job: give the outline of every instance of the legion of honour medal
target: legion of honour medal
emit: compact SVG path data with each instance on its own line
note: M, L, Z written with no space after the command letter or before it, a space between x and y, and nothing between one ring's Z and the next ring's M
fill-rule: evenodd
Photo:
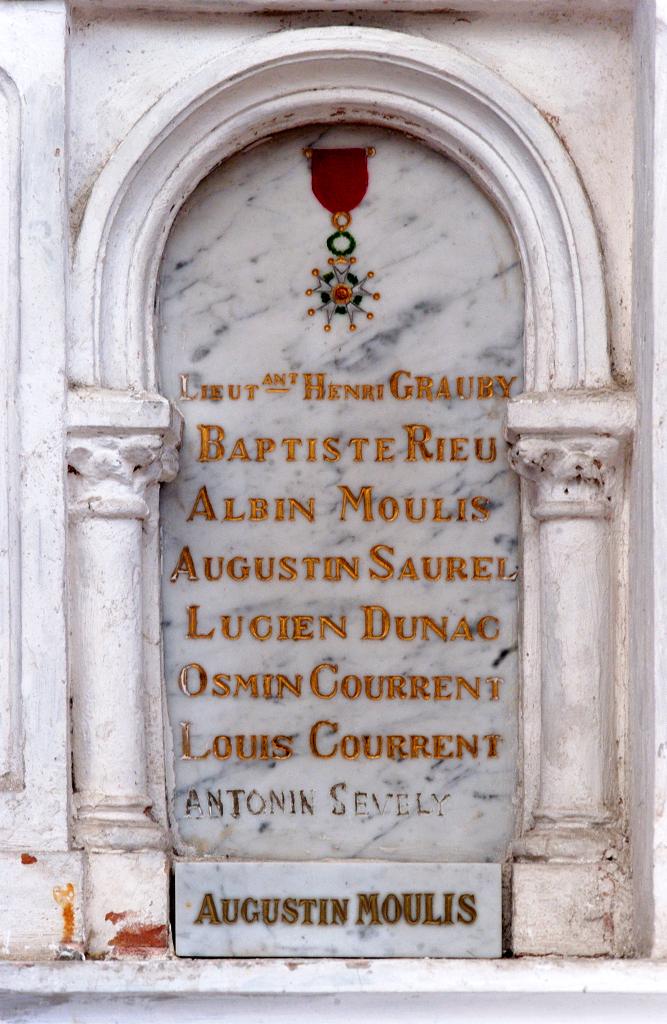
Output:
M344 317L350 331L356 331L359 318L373 319L374 315L364 303L371 299L380 300L380 293L372 290L373 270L362 276L355 272L357 259L354 253L357 247L357 241L349 229L352 222L351 211L359 205L366 194L368 186L368 157L375 154L374 148L353 148L321 149L313 148L304 151L311 164L312 191L321 205L331 213L331 220L334 230L325 240L329 255L327 261L329 269L323 273L316 267L311 272L317 283L306 290L307 297L317 296L319 304L308 309L308 316L322 316L324 330L330 332L336 316Z

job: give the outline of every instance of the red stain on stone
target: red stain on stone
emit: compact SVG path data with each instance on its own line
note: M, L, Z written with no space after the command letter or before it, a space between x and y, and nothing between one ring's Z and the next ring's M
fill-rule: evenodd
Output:
M105 916L105 920L115 924L127 917L128 912L115 912L109 911Z
M108 942L114 949L129 954L139 955L152 950L162 950L166 948L168 940L168 930L166 925L147 925L139 923L135 925L129 925L117 932L115 936Z
M21 853L21 864L28 865L33 864L37 862L37 858L34 856L27 853Z

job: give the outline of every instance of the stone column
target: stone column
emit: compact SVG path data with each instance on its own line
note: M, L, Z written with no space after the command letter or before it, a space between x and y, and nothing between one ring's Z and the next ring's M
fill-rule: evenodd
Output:
M528 591L539 595L539 606L531 609L537 646L524 661L524 731L532 714L533 749L524 758L524 773L536 773L535 798L524 816L524 828L514 845L514 951L526 954L600 955L618 948L614 927L614 896L625 868L623 829L621 820L615 698L617 629L622 628L622 608L617 599L616 564L623 551L614 522L621 509L628 426L612 422L604 433L599 429L606 416L599 400L576 395L536 402L538 414L531 413L529 395L508 410L509 462L525 481L524 507L536 523L535 556L524 560ZM611 419L622 420L623 404Z
M613 609L609 520L612 515L616 477L621 448L617 439L598 437L568 438L524 437L510 449L510 461L515 471L534 483L530 513L540 522L539 549L541 588L540 622L542 655L541 728L539 804L534 812L535 830L545 833L540 841L545 852L550 843L585 850L591 842L591 829L612 821L613 784L607 762L613 753L613 660L611 656Z
M88 953L113 957L164 955L168 949L168 839L161 816L152 812L148 772L146 685L144 666L144 621L142 595L145 557L144 524L155 504L150 491L176 475L180 424L163 398L145 400L100 394L91 398L70 398L70 433L68 446L70 539L68 560L71 645L71 695L74 839L85 851L85 910Z
M146 488L174 477L177 465L173 440L151 434L126 436L103 434L71 438L68 452L69 472L71 638L76 657L71 676L74 788L76 815L75 833L81 844L127 849L164 845L161 830L151 816L147 789L142 667L143 657L141 578L142 564L142 522L148 515Z

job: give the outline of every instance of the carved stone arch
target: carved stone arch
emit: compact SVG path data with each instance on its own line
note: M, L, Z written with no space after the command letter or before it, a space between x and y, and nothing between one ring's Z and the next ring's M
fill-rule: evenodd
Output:
M626 821L621 817L623 779L616 759L623 703L615 700L625 608L617 586L617 551L623 551L624 466L634 416L629 398L612 389L602 262L591 211L575 169L558 136L535 108L496 74L453 48L394 32L361 28L320 28L277 33L213 60L168 91L134 126L103 168L91 192L77 238L72 276L69 423L71 541L75 570L87 578L73 585L71 674L75 705L73 752L77 782L75 834L90 851L159 850L169 845L164 794L165 755L159 725L161 714L158 601L157 483L175 473L173 451L178 442L178 417L156 391L154 303L159 264L171 225L182 203L216 163L264 137L309 123L366 121L411 134L458 162L481 185L511 225L521 259L525 288L525 394L509 402L507 429L513 466L523 477L521 804L514 853L513 943L515 952L592 955L624 951L623 936L609 924L624 919ZM125 677L132 713L112 700L117 676ZM97 721L109 744L90 744ZM104 612L108 606L125 609L115 625ZM146 874L155 876L155 863L146 853ZM103 882L93 898L104 906ZM135 567L143 559L143 580Z
M182 202L216 163L252 142L281 130L319 121L363 121L388 125L416 136L459 162L483 187L510 222L520 252L526 289L525 365L527 391L609 385L610 377L602 263L590 209L570 157L551 127L523 96L483 65L451 47L380 29L326 28L279 33L217 58L171 89L138 121L103 169L88 200L76 247L72 302L74 334L71 361L72 377L80 384L153 389L155 382L153 299L159 262L170 226Z

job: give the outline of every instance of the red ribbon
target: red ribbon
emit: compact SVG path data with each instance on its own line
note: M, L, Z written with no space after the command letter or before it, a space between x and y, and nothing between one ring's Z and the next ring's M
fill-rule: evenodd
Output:
M361 203L367 191L368 183L367 152L365 148L342 148L338 149L313 149L311 156L312 189L315 196L324 207L332 213L341 212L349 212Z

